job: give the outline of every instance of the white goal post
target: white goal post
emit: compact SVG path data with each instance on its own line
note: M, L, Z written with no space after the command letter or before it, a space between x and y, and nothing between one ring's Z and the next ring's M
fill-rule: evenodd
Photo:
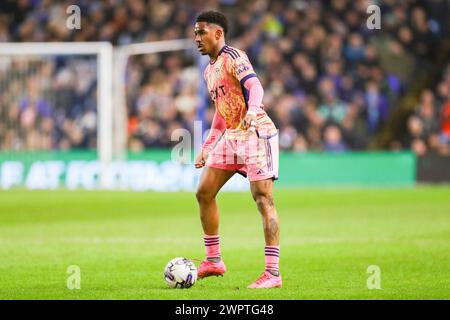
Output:
M128 60L130 56L137 55L151 54L183 50L194 49L194 41L191 39L179 39L175 40L171 40L152 42L131 44L114 48L113 98L114 104L114 136L113 155L115 159L126 160L127 142L127 133L126 131L127 125L126 90L125 77Z
M97 56L97 153L100 164L100 188L109 189L111 177L110 164L116 160L126 160L127 154L127 122L128 116L127 112L126 85L125 78L129 56L151 54L194 49L196 43L191 39L172 40L133 44L114 47L108 42L44 42L0 43L0 56L11 56L16 57L25 56L62 56L93 55Z
M112 133L113 116L112 107L112 88L113 48L110 42L25 42L21 43L0 43L0 56L4 55L15 56L50 56L73 55L96 55L98 59L97 66L97 137L98 141L97 150L102 169L100 175L101 186L105 185L108 164L112 161L113 150Z

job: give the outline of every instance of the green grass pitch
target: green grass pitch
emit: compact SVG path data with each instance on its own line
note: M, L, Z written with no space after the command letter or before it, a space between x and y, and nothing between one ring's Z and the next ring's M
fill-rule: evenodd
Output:
M171 259L180 255L201 260L204 256L201 227L194 195L190 193L156 193L57 191L29 191L17 190L0 192L0 299L450 299L450 186L395 189L277 189L275 199L281 222L281 269L284 285L281 289L251 291L245 287L260 275L264 266L264 246L261 220L249 193L221 193L218 199L221 212L221 236L222 254L229 270L224 277L216 277L200 280L190 289L169 289L163 279L163 267ZM67 267L75 264L81 269L81 289L72 291L67 288ZM368 290L368 265L378 265L381 270L381 289Z

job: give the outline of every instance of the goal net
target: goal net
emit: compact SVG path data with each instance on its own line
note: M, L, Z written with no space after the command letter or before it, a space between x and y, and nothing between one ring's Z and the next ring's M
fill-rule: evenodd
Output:
M0 43L0 50L0 144L0 187L7 188L21 185L31 188L46 188L59 187L67 165L61 158L65 151L84 152L97 162L97 181L90 184L101 184L106 176L105 171L112 158L112 46L108 43ZM80 171L78 180L82 182L83 178Z

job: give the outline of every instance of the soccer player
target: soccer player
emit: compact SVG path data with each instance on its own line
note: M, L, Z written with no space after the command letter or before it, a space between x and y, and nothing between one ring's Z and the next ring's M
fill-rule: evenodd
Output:
M262 217L265 240L265 270L259 278L247 288L273 288L282 286L282 280L279 271L279 222L272 195L273 183L278 177L278 131L262 107L263 89L245 52L226 45L225 38L228 28L228 22L224 14L214 11L205 11L197 17L194 29L195 39L199 52L210 57L210 61L204 72L204 76L211 98L215 105L215 112L210 132L195 162L195 168L205 167L202 173L196 195L200 210L200 214L204 235L206 258L198 268L198 278L223 275L226 271L226 266L221 258L219 241L219 212L215 198L219 190L236 172L248 177L253 198Z

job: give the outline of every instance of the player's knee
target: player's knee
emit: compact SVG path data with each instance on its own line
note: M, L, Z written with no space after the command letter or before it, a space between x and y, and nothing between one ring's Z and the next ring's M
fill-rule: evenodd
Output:
M260 210L260 211L264 211L264 212L274 207L274 203L272 194L270 193L259 193L257 192L253 194L253 197L255 201L257 206Z
M214 195L206 188L199 188L196 193L196 197L198 202L201 203L206 203L211 201L214 199Z

